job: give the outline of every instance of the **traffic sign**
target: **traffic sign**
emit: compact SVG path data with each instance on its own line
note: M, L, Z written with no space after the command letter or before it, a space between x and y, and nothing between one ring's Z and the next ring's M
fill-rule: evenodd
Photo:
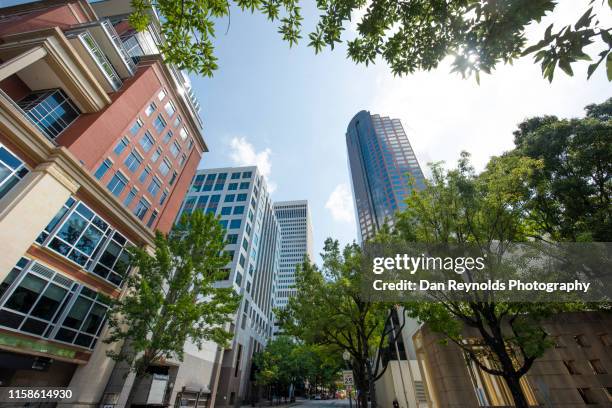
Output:
M343 373L343 381L345 386L352 386L354 385L353 372L349 370L344 370Z

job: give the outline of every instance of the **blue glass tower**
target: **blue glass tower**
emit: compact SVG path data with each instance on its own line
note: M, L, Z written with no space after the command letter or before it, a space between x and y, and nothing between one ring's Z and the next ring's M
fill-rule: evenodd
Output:
M365 111L361 111L352 118L347 128L346 139L350 172L360 241L362 242L373 236L385 223L393 225L395 213L406 207L405 199L413 188L424 188L424 176L410 143L399 119L392 119Z

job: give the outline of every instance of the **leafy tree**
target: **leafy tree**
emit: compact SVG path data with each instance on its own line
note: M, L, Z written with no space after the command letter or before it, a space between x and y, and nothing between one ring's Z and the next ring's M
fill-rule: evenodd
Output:
M223 328L237 308L240 299L231 288L215 288L212 283L224 277L223 268L228 264L228 257L223 253L225 230L214 216L197 211L191 214L185 214L168 235L156 232L154 254L145 248L131 248L131 259L136 271L127 278L126 295L113 303L109 316L110 335L105 342L126 342L120 353L108 353L114 360L126 362L136 375L129 402L151 366L169 359L182 360L184 344L189 341L200 347L204 341L213 341L222 346L233 336Z
M376 398L375 381L382 377L387 367L378 351L386 345L385 341L395 341L393 332L389 328L390 315L388 306L374 302L363 295L361 266L362 254L360 247L356 244L348 245L341 251L338 241L328 238L325 242L321 269L307 260L296 270L296 287L298 295L289 299L288 307L278 314L285 332L302 340L307 344L332 346L350 353L356 388L360 391L360 406L367 407L369 395L372 407L376 408Z
M482 254L486 254L489 261L503 258L515 242L522 242L528 239L532 231L524 215L529 212L530 193L529 182L531 176L542 168L542 162L527 157L511 156L492 158L483 173L477 175L469 162L469 154L463 153L456 169L446 171L438 164L432 166L433 177L422 191L413 191L407 202L407 209L398 215L397 230L400 239L410 242L464 244L477 246ZM512 395L516 407L528 407L528 403L519 381L530 369L535 362L553 343L541 325L542 320L564 310L573 310L580 305L564 303L528 303L478 298L455 300L440 295L437 302L414 302L405 304L408 314L427 324L432 330L441 334L445 340L453 342L475 363L484 371L504 379ZM480 339L475 345L472 340L473 333L466 334L465 328L475 330Z
M561 27L551 24L546 28L543 38L535 44L528 45L525 33L527 26L540 23L542 18L558 5L554 0L316 0L320 15L314 31L309 34L309 44L318 53L328 46L332 49L344 40L345 26L361 11L365 11L357 26L357 36L348 40L348 57L357 63L374 64L379 56L388 64L394 74L405 75L418 70L432 70L448 55L453 56L453 70L465 77L474 73L478 81L480 72L490 73L500 63L511 63L522 56L533 55L536 62L541 64L543 77L552 82L557 66L568 75L573 75L572 63L590 61L587 71L589 79L602 63L606 66L608 79L612 81L612 28L603 26L598 15L598 5L604 14L612 4L609 0L590 0L583 13L573 24ZM231 4L228 0L205 2L194 0L132 0L134 11L130 20L135 29L143 30L148 23L150 6L155 6L162 18L162 31L168 42L161 49L167 60L181 67L210 76L217 67L212 40L215 34L214 19L229 17ZM242 11L261 12L271 20L280 22L279 33L292 46L301 38L302 22L298 0L237 0L233 3ZM586 47L598 41L598 49L588 55Z
M590 105L586 107L587 114L585 118L566 120L551 116L531 118L520 124L518 130L514 132L516 148L508 154L541 160L542 166L533 172L529 180L532 196L528 208L533 221L536 235L545 233L555 241L593 241L608 242L612 240L612 206L610 200L612 196L612 98L599 105Z

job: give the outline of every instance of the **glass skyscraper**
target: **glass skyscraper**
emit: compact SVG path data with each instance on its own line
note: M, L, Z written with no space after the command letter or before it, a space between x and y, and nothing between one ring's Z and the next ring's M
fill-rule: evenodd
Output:
M360 241L362 242L373 236L385 223L392 225L394 214L406 207L405 200L412 188L424 188L424 176L411 145L399 119L393 119L363 110L356 114L349 123L346 135L349 165Z

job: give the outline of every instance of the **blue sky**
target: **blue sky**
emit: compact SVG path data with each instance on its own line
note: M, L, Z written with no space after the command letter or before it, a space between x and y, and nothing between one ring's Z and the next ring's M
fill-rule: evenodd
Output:
M193 85L201 103L205 135L210 151L203 158L200 167L260 164L273 188L274 200L308 199L311 207L316 255L320 252L325 238L331 236L345 243L356 239L344 134L350 118L361 109L401 119L422 166L427 162L442 160L453 165L461 150L472 152L475 165L480 169L491 156L512 148L512 133L516 124L527 117L542 114L554 114L561 117L581 116L586 103L601 102L611 95L611 88L602 69L589 81L585 80L585 67L576 70L576 77L570 78L559 71L552 85L542 79L539 68L529 59L523 59L511 67L500 67L492 76L483 76L480 87L472 80L463 80L450 72L448 64L444 64L437 70L401 78L394 78L383 63L368 67L347 60L344 47L317 55L303 43L292 49L280 39L275 26L263 17L233 10L229 30L226 35L227 21L220 21L215 44L219 67L213 78L192 77ZM570 21L580 15L586 1L567 2L541 24L546 27L548 21ZM313 27L316 9L305 7L305 27ZM534 38L542 32L540 27L529 31ZM353 27L347 27L349 36Z

